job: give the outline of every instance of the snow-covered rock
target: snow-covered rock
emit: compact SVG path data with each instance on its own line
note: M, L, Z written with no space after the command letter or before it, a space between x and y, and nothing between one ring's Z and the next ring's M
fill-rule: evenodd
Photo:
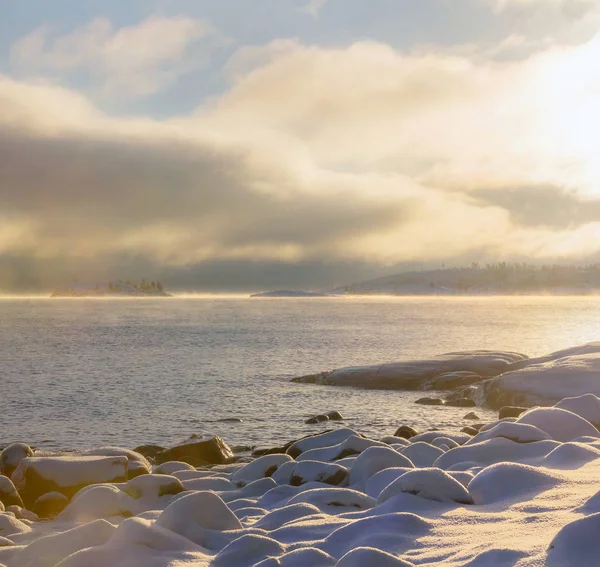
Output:
M402 467L407 468L414 468L412 461L405 455L403 455L392 449L384 447L372 447L367 449L356 458L350 470L349 484L353 487L363 490L368 480L375 474L385 469Z
M295 378L293 382L310 383L339 386L359 387L377 389L392 389L419 390L424 388L434 378L441 375L458 372L470 372L483 377L495 376L508 369L512 364L527 359L525 355L511 352L489 351L469 351L443 354L431 359L421 360L412 360L369 366L343 368L319 374Z
M299 455L296 459L299 462L304 460L321 461L335 461L345 457L359 454L371 447L380 447L387 448L387 444L356 435L352 435L337 445L318 448L308 450Z
M436 460L445 452L441 449L431 444L428 443L422 442L415 442L401 450L401 454L409 459L414 465L416 467L422 468L427 467L431 467Z
M235 483L243 482L245 484L266 477L272 477L275 472L284 464L294 460L287 454L274 454L260 457L243 466L231 475L231 481Z
M567 397L575 397L590 393L600 397L600 348L594 347L594 351L583 354L572 354L536 363L529 364L518 370L510 371L482 383L482 391L485 404L493 408L498 409L504 406L517 406L552 405Z
M576 414L596 426L600 425L600 398L590 393L575 397L569 397L562 400L555 404L554 407L566 410Z
M153 470L154 474L160 474L171 475L176 472L181 471L195 471L196 469L190 464L179 461L168 461L156 466Z
M549 434L552 439L563 442L571 441L577 438L585 436L596 437L600 438L600 432L590 423L581 417L567 410L556 408L535 408L525 413L518 418L516 424L523 424L532 425Z
M12 481L8 477L0 475L0 502L6 507L13 505L19 506L23 506L23 502L14 485Z
M49 492L59 492L70 498L82 488L88 485L106 482L121 482L126 481L128 459L124 456L111 457L91 456L85 457L81 456L67 457L29 457L21 460L18 466L13 473L12 479L16 487L26 504L35 502L40 496Z
M528 443L532 442L553 439L548 433L532 425L521 423L501 422L493 427L479 433L464 444L464 446L472 445L495 438L505 438L520 443Z
M414 564L379 549L366 547L359 547L350 551L339 560L334 567L363 567L367 566L372 567L412 567Z
M424 468L406 472L394 481L381 492L377 500L378 504L385 502L398 494L407 493L427 499L440 502L455 502L463 504L472 504L472 499L467 489L458 481L446 472L438 468Z
M96 449L83 451L76 454L82 456L125 456L128 461L127 465L128 473L128 478L131 479L141 475L152 473L152 468L149 461L141 454L131 450L119 447L111 447L109 446Z
M476 505L489 504L508 499L518 499L523 497L524 493L538 492L549 489L565 479L562 475L537 467L516 463L497 463L482 470L469 482L468 489Z
M286 451L292 458L296 458L303 452L314 449L334 446L340 444L350 437L357 436L357 432L346 428L341 428L336 430L326 432L316 435L307 437L299 440L292 444Z
M290 484L294 486L300 486L309 482L319 482L335 486L344 486L348 481L348 472L346 468L337 464L315 461L305 460L297 463L293 470L290 480Z

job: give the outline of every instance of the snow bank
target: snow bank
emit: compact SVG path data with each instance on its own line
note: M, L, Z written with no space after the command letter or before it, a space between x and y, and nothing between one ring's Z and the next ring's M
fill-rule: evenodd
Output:
M598 430L590 423L581 417L567 410L556 408L535 408L521 415L515 424L522 424L534 426L550 435L552 439L564 442L571 441L580 437L588 436L591 437L600 437Z

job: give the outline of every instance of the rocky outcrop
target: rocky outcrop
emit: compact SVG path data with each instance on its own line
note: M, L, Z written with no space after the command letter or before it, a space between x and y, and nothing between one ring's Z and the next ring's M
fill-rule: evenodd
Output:
M407 390L424 390L435 378L453 373L469 373L469 380L473 379L473 374L484 378L495 376L509 369L516 363L526 360L526 356L519 353L495 351L469 351L444 354L431 359L419 360L411 360L372 366L350 367L291 379L294 382L376 389ZM461 374L459 378L448 379L448 383L464 381L465 375Z

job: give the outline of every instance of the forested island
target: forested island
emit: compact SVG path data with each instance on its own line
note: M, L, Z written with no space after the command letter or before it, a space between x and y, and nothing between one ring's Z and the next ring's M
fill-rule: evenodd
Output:
M500 262L483 265L474 262L470 267L450 268L443 268L432 270L411 271L353 284L334 289L332 293L346 295L454 295L471 294L475 295L512 294L527 294L588 295L600 293L600 264L584 266L566 265L545 265L537 266L524 263L514 263Z
M62 288L55 290L50 297L118 297L122 296L127 297L172 297L172 295L166 292L160 282L152 281L148 282L143 278L138 284L129 280L125 281L120 280L104 282L98 282L94 284L87 284L74 282Z

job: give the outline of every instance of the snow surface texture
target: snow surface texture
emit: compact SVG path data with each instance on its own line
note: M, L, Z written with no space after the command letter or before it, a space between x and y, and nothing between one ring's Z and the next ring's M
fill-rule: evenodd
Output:
M30 512L14 505L0 515L0 564L9 567L313 567L400 567L442 565L449 567L580 567L600 564L600 439L587 418L596 418L597 401L589 397L562 401L557 408L532 409L515 422L499 422L472 439L450 432L430 432L394 446L369 440L346 428L298 441L289 455L270 455L224 467L194 469L179 462L155 467L153 473L139 476L125 482L93 484L80 490L54 521L40 522ZM29 457L13 475L18 488L23 471L30 466L59 485L82 483L114 473L104 459L90 455L82 459L43 462L41 457ZM92 475L89 468L96 461L102 474ZM5 493L12 492L12 485L4 481ZM195 488L207 484L214 489Z

